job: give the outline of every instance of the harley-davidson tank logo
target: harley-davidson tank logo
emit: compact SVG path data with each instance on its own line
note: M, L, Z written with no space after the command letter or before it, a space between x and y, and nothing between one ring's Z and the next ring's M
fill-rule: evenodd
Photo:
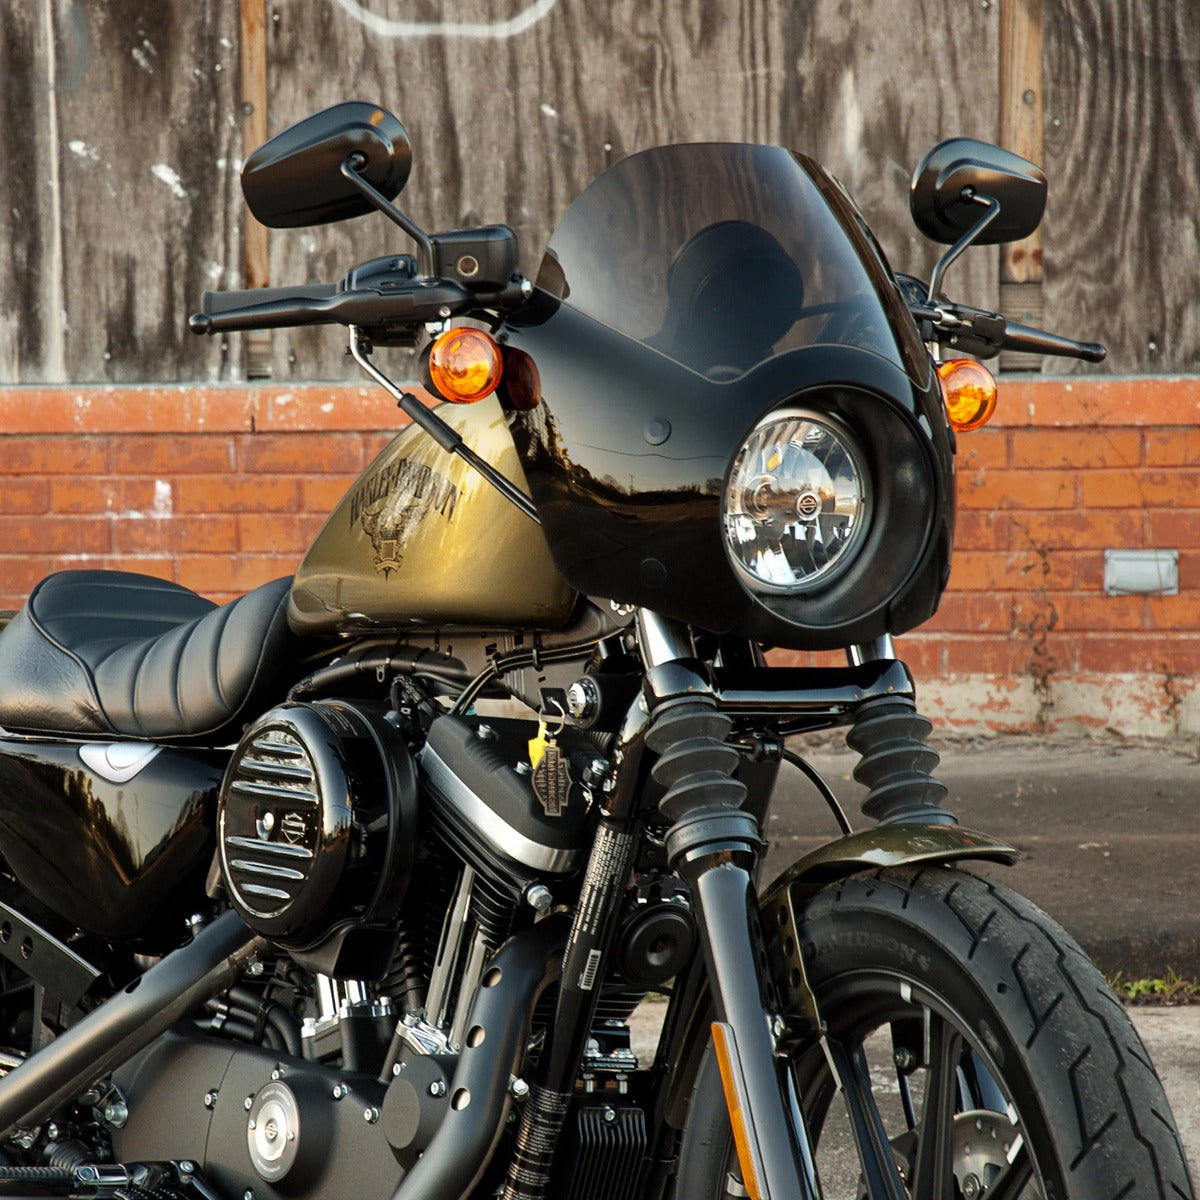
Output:
M427 465L404 458L392 463L359 485L350 498L350 525L360 524L375 549L374 568L386 576L401 566L404 546L423 520L433 512L448 521L453 517L458 497L457 486Z

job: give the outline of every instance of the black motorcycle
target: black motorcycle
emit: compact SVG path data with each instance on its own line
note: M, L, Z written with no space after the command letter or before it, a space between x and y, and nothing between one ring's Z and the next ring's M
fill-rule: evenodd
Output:
M351 353L412 420L331 515L295 575L218 608L178 585L118 571L52 574L0 634L1 1181L28 1194L245 1200L347 1196L528 1200L1071 1197L1193 1195L1174 1123L1146 1052L1103 980L1062 929L1020 897L961 868L965 860L1012 861L1010 847L954 823L907 672L890 639L930 618L947 581L953 530L955 431L979 422L995 399L976 365L936 366L931 346L990 356L1005 346L1098 359L1104 350L1019 326L941 296L941 274L966 245L1025 237L1041 220L1046 184L1038 168L996 148L959 138L931 150L913 178L912 209L920 229L948 246L929 286L894 274L846 192L811 159L775 147L679 144L631 156L607 171L569 207L531 284L505 225L427 234L393 204L410 171L406 132L383 108L352 102L300 122L250 156L242 185L257 219L281 228L383 212L418 248L356 265L340 283L208 295L190 325L199 334L334 322L348 327ZM810 775L841 832L762 890L765 818L782 761ZM785 741L832 726L847 726L871 827L854 833L831 791ZM376 349L419 346L426 385L459 407L428 408L375 365ZM668 997L656 1052L636 1057L628 1020L649 993ZM773 669L766 646L846 650L844 669Z

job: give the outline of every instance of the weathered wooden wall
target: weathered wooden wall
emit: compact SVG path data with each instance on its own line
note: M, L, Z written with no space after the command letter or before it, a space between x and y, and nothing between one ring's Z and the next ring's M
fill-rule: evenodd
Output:
M1033 281L1050 327L1111 343L1108 371L1181 372L1200 368L1200 16L1190 0L611 0L115 0L34 0L0 4L0 149L0 238L11 250L0 262L0 382L221 380L245 377L247 339L194 339L183 319L205 288L293 282L336 278L352 262L405 247L390 225L373 216L339 227L271 233L268 252L247 243L237 177L244 141L345 97L379 101L400 114L413 138L416 167L401 203L427 228L506 219L521 235L525 269L532 273L557 215L599 170L631 151L670 140L733 139L785 143L821 157L854 193L897 268L927 272L933 257L908 222L906 187L912 166L930 143L951 133L998 139L1004 104L1039 104L1051 203L1043 231L1044 279ZM336 332L276 333L257 355L279 379L329 379L350 376ZM1001 252L979 249L952 271L950 287L962 299L995 306L999 299ZM1042 39L1040 62L1001 63L1001 12ZM1024 86L1040 69L1043 94ZM1051 360L1053 373L1078 368Z

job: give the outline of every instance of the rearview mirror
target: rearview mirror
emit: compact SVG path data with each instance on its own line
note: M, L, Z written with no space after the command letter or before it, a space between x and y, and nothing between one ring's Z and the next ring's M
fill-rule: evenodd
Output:
M938 144L926 154L914 171L910 188L910 212L919 230L933 241L951 245L979 223L979 205L963 198L965 192L997 200L1001 211L974 240L974 244L999 244L1019 240L1036 231L1045 210L1047 186L1044 174L1035 164L1002 148L970 138L953 138Z
M375 206L341 172L343 161L357 153L365 160L356 172L390 201L403 189L409 175L412 155L409 138L399 119L379 106L357 101L340 103L297 122L268 141L246 159L241 175L242 192L254 217L264 225L275 228L308 226L351 218L374 211Z

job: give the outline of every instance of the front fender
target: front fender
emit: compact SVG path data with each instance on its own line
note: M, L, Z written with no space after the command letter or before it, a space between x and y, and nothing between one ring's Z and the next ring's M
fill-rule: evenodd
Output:
M969 859L1013 864L1019 856L1019 851L985 834L956 825L885 825L838 838L815 849L784 871L761 895L760 907L772 976L779 989L785 1023L794 1037L821 1031L822 1023L816 1000L808 984L798 930L803 909L812 895L830 882L864 870L919 864L934 865Z
M840 838L816 848L782 873L761 895L759 904L771 978L778 993L788 1039L794 1042L819 1034L823 1027L816 1000L808 984L798 931L804 907L814 894L833 881L860 871L921 863L931 865L965 859L983 860L1011 864L1020 856L1017 850L987 835L955 825L879 826ZM670 1081L666 1112L669 1123L681 1129L686 1118L688 1102L708 1040L711 1018L711 999L705 981L694 979L690 999L676 1024L666 1060L677 1064Z

